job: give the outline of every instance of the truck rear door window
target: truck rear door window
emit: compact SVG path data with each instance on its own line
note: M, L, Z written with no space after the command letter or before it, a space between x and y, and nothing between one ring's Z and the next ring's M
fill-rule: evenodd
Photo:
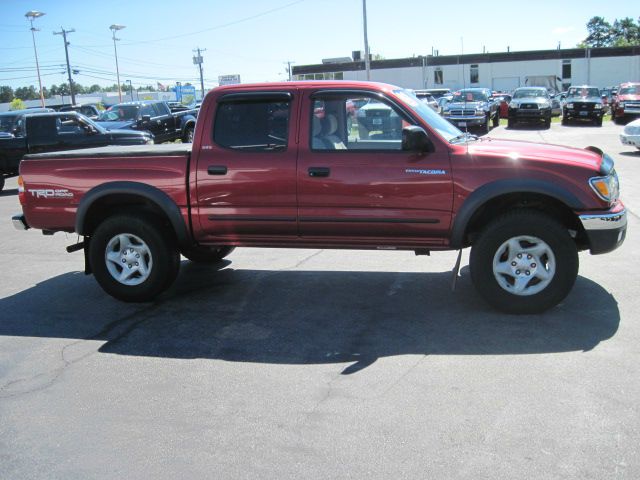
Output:
M258 151L286 150L289 129L290 101L273 101L256 99L225 102L219 104L216 113L213 136L215 143L223 147L232 149Z

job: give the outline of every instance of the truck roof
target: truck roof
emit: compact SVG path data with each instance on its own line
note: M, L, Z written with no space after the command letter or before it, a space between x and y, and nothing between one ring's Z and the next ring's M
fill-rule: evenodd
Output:
M328 88L357 89L366 89L370 90L376 87L381 90L388 91L396 90L402 88L394 85L378 82L355 81L345 80L308 80L304 81L257 83L237 84L216 87L211 91L222 92L227 90L238 91L236 90L277 89L283 89L298 88L305 89Z

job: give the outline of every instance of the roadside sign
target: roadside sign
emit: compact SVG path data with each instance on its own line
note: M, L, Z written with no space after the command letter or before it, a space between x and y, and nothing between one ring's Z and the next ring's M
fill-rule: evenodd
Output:
M239 74L232 74L230 75L220 75L218 78L218 82L220 86L226 85L237 84L241 83Z
M184 105L190 105L195 103L196 95L196 91L195 86L191 85L181 85L176 87L175 91L176 95L176 100L180 102Z

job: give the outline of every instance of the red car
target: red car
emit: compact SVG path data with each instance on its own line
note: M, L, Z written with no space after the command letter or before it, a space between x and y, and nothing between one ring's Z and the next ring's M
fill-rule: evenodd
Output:
M640 82L631 82L621 84L618 88L617 94L613 98L611 105L611 113L612 119L617 123L622 123L636 117L640 117Z
M618 180L611 158L595 147L580 149L544 144L481 138L460 131L408 91L395 86L364 82L302 82L229 85L209 91L202 105L192 144L106 148L25 156L20 168L19 199L24 213L13 217L15 227L78 233L84 239L67 250L85 250L85 271L92 274L107 293L123 301L149 301L167 289L178 275L181 254L194 262L213 263L230 254L235 247L327 248L414 251L418 254L471 247L470 268L472 282L485 300L497 308L514 313L540 312L557 304L570 292L578 274L578 252L605 253L617 248L625 239L627 216L618 192ZM365 99L387 108L360 109L354 119L348 114L348 103ZM348 130L348 119L359 124ZM322 107L323 119L315 115Z
M494 92L492 96L495 102L499 102L499 106L500 118L508 118L508 114L509 104L512 98L510 94Z

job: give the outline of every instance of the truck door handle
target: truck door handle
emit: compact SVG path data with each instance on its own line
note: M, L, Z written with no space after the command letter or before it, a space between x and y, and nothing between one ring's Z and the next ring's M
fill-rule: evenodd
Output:
M308 173L310 177L329 177L330 173L330 168L326 167L311 167L308 169Z
M208 166L208 167L207 171L209 175L226 175L227 173L227 167L225 166L215 166L211 165L213 166Z

